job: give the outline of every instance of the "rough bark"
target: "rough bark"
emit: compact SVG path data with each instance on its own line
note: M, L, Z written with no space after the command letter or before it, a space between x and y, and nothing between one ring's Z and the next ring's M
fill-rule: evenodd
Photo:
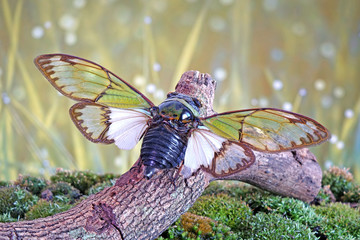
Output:
M143 168L135 164L133 168L119 178L115 186L106 189L90 197L68 211L49 217L35 220L0 224L0 239L122 239L153 239L158 236L182 214L187 211L201 194L210 181L218 180L200 169L194 175L186 180L181 176L173 182L174 176L178 173L177 169L161 171L155 176L149 180L145 179L142 172ZM240 180L281 195L294 197L306 201L311 201L316 195L320 188L321 182L321 170L314 156L306 149L301 150L274 154L255 152L256 162L245 170L222 179ZM201 74L196 71L189 71L184 74L176 87L176 91L200 98L203 104L201 115L205 116L213 113L212 104L216 82L207 74Z
M273 154L258 152L254 151L256 160L250 167L237 174L223 178L229 180L237 180L245 182L270 192L289 197L293 197L308 202L312 201L317 195L321 187L322 171L313 154L306 148L294 151ZM212 180L216 180L210 176L208 177Z

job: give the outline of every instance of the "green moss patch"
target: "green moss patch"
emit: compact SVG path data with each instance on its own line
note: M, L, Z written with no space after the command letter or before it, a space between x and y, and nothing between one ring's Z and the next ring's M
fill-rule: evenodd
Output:
M13 187L4 187L0 188L0 214L6 216L10 216L11 218L18 219L22 218L29 209L38 201L38 197L32 194L26 190L21 188L18 185Z
M102 190L107 186L111 186L115 183L115 179L120 175L109 174L99 175L86 171L68 171L60 169L52 176L50 181L42 178L19 175L18 179L14 182L0 182L0 222L6 222L22 220L30 220L50 216L67 210L85 198L86 198L88 193L92 194Z
M45 200L40 200L29 210L25 215L25 219L27 220L31 220L39 218L42 218L53 215L57 213L63 212L71 208L73 206L72 205L60 202L49 202Z
M349 205L341 203L331 203L331 198L327 195L331 193L331 184L326 191L326 187L320 191L318 198L322 198L321 205L312 205L296 199L277 196L246 184L230 181L217 181L210 184L203 194L189 210L190 213L196 216L205 216L209 224L207 225L200 221L178 221L164 233L160 239L280 239L327 239L331 240L344 239L360 239L360 208L351 208ZM351 193L355 200L358 192L350 189L359 186L351 181L351 187L340 199L344 199L346 195ZM210 233L208 226L212 226ZM202 230L206 226L206 231ZM334 183L339 184L335 180ZM326 202L323 198L327 198Z

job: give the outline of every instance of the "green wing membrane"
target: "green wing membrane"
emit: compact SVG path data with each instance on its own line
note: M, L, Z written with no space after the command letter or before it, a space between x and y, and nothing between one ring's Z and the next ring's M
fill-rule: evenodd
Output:
M144 108L146 109L154 106L153 103L137 90L129 84L105 68L97 64L87 60L69 55L59 54L49 54L47 55L41 55L34 59L35 64L42 73L57 90L64 95L74 100L84 102L92 102L110 107L123 108Z
M310 118L294 113L283 110L268 108L262 109L252 109L229 112L222 113L201 119L202 124L215 133L232 141L243 143L256 150L270 152L274 152L283 151L306 147L320 143L326 140L330 137L329 131L323 126L314 120Z

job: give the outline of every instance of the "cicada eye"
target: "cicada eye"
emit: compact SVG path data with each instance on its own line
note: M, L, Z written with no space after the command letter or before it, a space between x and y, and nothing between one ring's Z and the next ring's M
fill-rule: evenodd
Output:
M193 116L191 112L187 110L184 110L181 115L179 120L183 122L189 122L193 120Z

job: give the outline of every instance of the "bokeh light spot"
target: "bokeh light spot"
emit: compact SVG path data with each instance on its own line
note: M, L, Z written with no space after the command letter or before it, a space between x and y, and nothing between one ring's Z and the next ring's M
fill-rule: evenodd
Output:
M344 113L344 116L347 118L352 118L354 115L354 111L351 109L346 109Z
M258 106L259 101L255 98L252 98L250 102L251 105L254 106Z
M329 58L333 58L335 54L336 50L334 45L333 44L329 42L324 42L326 43L322 43L320 47L320 51L323 57Z
M135 76L133 81L136 86L141 86L145 85L146 80L144 76L142 75L137 75Z
M160 64L156 62L156 63L153 64L153 70L157 72L159 72L161 69L161 65Z
M216 80L221 82L221 81L225 80L227 76L227 72L226 69L225 69L221 67L217 67L216 69L215 67L214 74L213 72L214 77Z
M75 33L73 32L67 32L65 35L65 41L67 45L71 46L75 44L76 44L77 40L77 37Z
M336 147L341 150L342 149L345 147L345 143L342 141L340 141L336 143Z
M282 89L283 88L283 84L281 80L277 79L276 78L273 82L273 88L278 91Z
M10 98L6 92L3 92L2 95L2 100L5 105L9 104L11 102Z
M151 94L155 93L156 89L156 85L154 84L148 84L146 87L146 91Z
M120 156L118 156L116 157L114 162L116 166L120 167L125 163L127 162Z
M42 38L44 34L44 30L41 26L37 26L32 29L32 33L31 33L33 38L38 39Z
M337 135L335 135L333 134L330 139L329 141L331 144L335 144L338 140L338 139Z
M302 97L306 96L307 94L307 90L304 88L300 88L298 94Z
M344 97L345 93L345 90L341 87L337 86L339 87L335 87L333 92L335 97L337 98L341 98Z
M144 23L147 24L151 24L152 22L152 18L149 16L145 16L144 19Z
M44 24L44 28L47 29L51 28L52 26L52 22L50 21L46 21Z
M78 20L72 16L68 14L66 14L62 16L59 21L59 26L63 29L69 31L75 31L77 29L78 25Z
M333 102L333 98L332 100L331 96L327 96L329 95L322 97L321 102L323 107L326 108L330 108Z
M284 102L282 108L287 111L291 111L293 107L291 103L289 102Z
M259 103L260 107L267 107L269 103L268 99L264 97L262 97L259 99Z
M314 82L314 86L316 90L321 91L325 89L326 84L324 80L322 79L318 79Z

